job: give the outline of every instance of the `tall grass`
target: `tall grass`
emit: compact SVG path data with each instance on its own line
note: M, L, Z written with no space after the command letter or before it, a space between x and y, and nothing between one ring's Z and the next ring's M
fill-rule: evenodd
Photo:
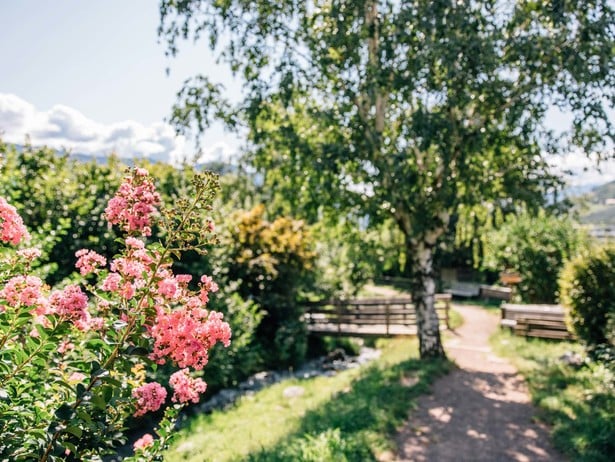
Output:
M583 462L605 462L614 460L615 454L615 376L614 371L599 363L587 363L578 368L566 364L559 358L568 351L583 354L582 347L575 343L517 337L505 332L501 332L492 337L492 343L497 353L510 358L527 380L533 401L541 411L540 418L552 426L554 444L572 460Z

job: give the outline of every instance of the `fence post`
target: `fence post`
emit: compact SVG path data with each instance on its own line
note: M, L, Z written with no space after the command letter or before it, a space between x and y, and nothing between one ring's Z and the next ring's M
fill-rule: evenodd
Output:
M341 309L342 311L341 305L341 301L338 301L336 305L337 319L338 336L340 333L341 335Z
M389 332L390 316L390 305L389 303L385 303L385 309L386 329L386 335L389 336Z

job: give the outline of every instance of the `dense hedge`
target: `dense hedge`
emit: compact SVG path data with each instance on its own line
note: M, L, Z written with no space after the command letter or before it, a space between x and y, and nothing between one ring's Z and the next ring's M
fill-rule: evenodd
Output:
M561 302L569 308L569 325L579 337L585 341L590 348L594 348L600 345L607 345L612 348L615 344L615 246L595 249L576 258L567 263L560 280L561 288Z

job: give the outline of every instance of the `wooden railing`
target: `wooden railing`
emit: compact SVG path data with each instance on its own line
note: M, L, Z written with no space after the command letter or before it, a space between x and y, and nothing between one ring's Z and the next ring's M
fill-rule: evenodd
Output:
M388 298L382 299L328 300L306 305L305 318L309 332L332 335L368 336L416 335L416 312L414 304L410 298ZM436 308L441 324L441 328L449 328L449 315L451 298L451 294L436 294Z

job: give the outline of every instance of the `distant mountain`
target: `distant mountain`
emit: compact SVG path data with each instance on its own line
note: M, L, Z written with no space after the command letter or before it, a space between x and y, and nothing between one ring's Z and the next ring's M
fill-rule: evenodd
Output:
M614 201L609 201L609 199L615 199L615 181L612 181L596 187L586 194L574 200L575 208L578 212L580 221L585 224L615 226L615 205Z
M615 199L615 180L595 188L589 193L590 199L593 203L604 204L609 199Z

